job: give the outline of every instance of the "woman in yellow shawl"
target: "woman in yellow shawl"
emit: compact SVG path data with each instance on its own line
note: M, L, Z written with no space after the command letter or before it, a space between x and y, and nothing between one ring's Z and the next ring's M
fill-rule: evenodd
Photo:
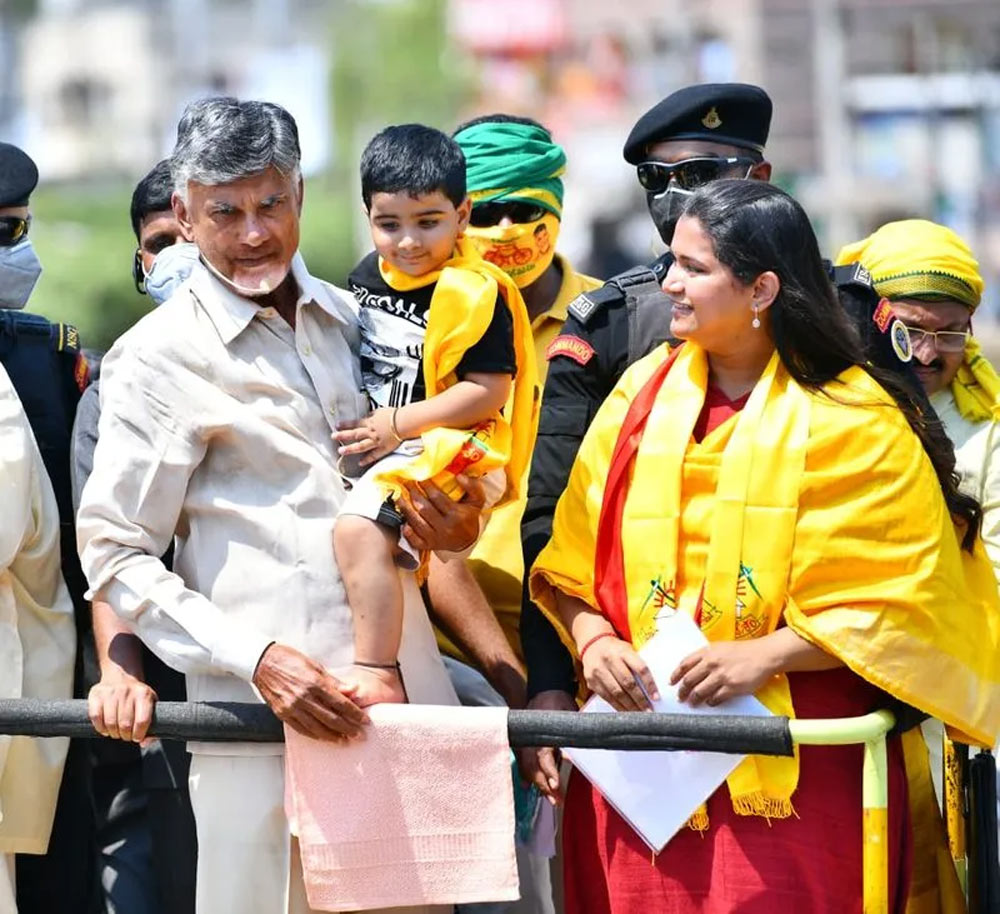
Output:
M673 302L671 331L687 342L671 354L661 348L631 368L593 421L557 510L553 538L532 569L532 592L580 658L585 682L621 711L645 709L647 692L678 686L680 698L699 705L754 692L773 712L815 718L861 714L897 699L945 720L979 743L991 744L1000 727L999 606L989 566L978 541L979 508L956 488L953 453L935 417L923 415L901 381L864 366L858 343L826 277L807 216L788 195L758 182L719 181L695 193L677 227L672 247L676 260L663 285ZM856 747L803 748L794 759L748 758L652 863L644 843L580 776L570 779L564 830L568 912L687 914L862 911L861 757ZM669 683L655 683L636 650L656 631L658 617L677 610L694 616L711 644L680 663ZM890 897L893 911L907 910L911 828L901 739L890 740ZM909 911L941 909L937 884L912 898Z

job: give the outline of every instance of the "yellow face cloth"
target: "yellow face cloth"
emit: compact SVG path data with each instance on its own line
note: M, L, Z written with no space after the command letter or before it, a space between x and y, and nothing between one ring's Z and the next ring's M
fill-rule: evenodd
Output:
M466 233L484 259L496 265L510 275L519 288L524 288L534 282L546 271L553 261L560 224L558 217L547 211L540 219L534 222L505 226L476 227L470 226Z
M912 298L930 301L948 299L960 302L973 311L979 304L984 286L978 264L967 244L952 229L924 220L906 220L887 224L867 238L841 248L836 260L837 265L859 262L870 272L875 291L889 300ZM982 354L979 343L970 338L966 345L964 360L951 386L960 414L970 421L985 421L1000 418L1000 377Z
M415 277L401 272L380 258L379 267L384 280L395 290L406 291L436 283L428 315L423 354L423 374L428 398L441 392L457 382L455 371L466 351L483 337L496 307L507 306L512 314L517 371L507 407L473 429L438 428L422 434L423 452L403 467L377 476L390 495L399 496L406 482L432 480L456 498L462 493L452 481L459 472L480 475L505 466L509 486L502 502L517 498L534 444L539 408L539 394L530 323L520 292L505 272L481 259L467 239L458 238L455 255L438 270Z
M985 553L965 554L942 499L936 475L912 430L886 393L861 368L850 368L828 387L830 396L801 389L774 357L736 420L720 462L700 612L702 629L710 640L765 636L782 622L877 686L988 745L1000 729L1000 600ZM621 550L627 619L623 626L606 597L609 559L601 537L616 476L613 458L629 430L629 411L667 356L663 347L630 368L602 407L587 434L554 519L553 535L531 573L531 594L573 646L555 613L555 589L578 598L604 614L638 646L656 630L657 616L674 605L693 613L693 604L670 599L681 552L691 547L682 534L683 472L693 447L691 431L704 402L708 372L705 352L687 342L656 393L630 469L621 525ZM773 817L789 814L798 771L797 760L750 758L728 780L736 811ZM778 675L757 695L773 712L792 714L787 678Z

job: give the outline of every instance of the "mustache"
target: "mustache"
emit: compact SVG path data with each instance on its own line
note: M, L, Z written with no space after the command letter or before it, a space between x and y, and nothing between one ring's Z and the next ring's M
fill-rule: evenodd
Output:
M921 367L929 370L940 371L944 369L944 363L940 358L936 358L926 365L922 363L918 363L915 367Z

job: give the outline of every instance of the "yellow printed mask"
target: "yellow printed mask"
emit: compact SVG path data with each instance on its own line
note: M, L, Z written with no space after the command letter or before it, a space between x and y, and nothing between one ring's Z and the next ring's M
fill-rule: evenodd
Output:
M528 223L518 223L507 226L467 227L466 235L484 259L503 269L514 281L519 288L525 288L537 280L552 263L561 222L553 213L546 211L541 219Z

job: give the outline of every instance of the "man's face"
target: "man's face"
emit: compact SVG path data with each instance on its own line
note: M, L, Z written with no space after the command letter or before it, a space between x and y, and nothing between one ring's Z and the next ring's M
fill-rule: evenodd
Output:
M158 253L168 247L185 240L179 223L172 209L149 212L141 221L139 227L139 255L144 272L148 274Z
M222 185L204 185L194 181L189 182L186 202L175 192L172 199L172 205L185 239L196 243L203 258L223 276L239 287L263 294L275 290L285 279L299 244L299 223L302 201L302 182L281 174L276 168L270 167L264 172Z
M914 368L928 395L950 386L964 358L963 348L959 348L959 337L936 338L916 332L910 332L914 361ZM963 334L969 330L971 314L966 306L954 300L946 300L929 302L915 299L892 300L892 308L897 317L909 328L931 332L947 332ZM956 351L942 351L942 345L948 346L948 341L952 341Z
M749 161L749 151L733 146L697 140L662 140L649 145L643 162L668 166L694 159L709 160L736 158L741 161L714 168L711 160L690 169L691 173L706 176L695 181L690 177L672 177L665 186L645 187L650 214L664 243L670 244L674 228L687 196L704 183L720 178L747 178L768 181L772 172L770 163Z

